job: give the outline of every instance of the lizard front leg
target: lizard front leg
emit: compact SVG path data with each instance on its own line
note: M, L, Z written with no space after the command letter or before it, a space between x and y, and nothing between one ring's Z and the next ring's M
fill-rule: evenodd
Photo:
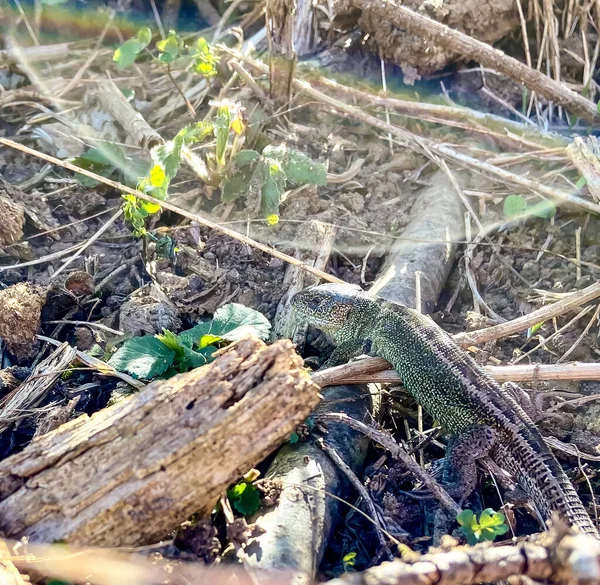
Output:
M361 341L355 340L348 341L338 344L328 359L323 363L323 368L332 367L343 364L360 355L367 354L371 351L371 343L370 339L360 340Z

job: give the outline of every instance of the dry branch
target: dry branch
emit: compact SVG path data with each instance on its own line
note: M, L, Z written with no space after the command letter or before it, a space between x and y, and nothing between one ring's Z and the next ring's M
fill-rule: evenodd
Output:
M600 296L600 281L585 288L567 295L562 299L516 319L491 327L474 331L461 333L454 336L454 340L461 345L466 346L496 340L514 334L551 319L583 305Z
M506 366L485 366L486 372L501 383L509 381L514 382L565 380L569 381L584 380L600 380L600 364L594 363L575 363L571 364L537 364ZM401 382L401 378L397 372L390 368L390 364L382 358L375 357L361 359L357 361L315 372L312 376L313 381L322 388L332 385L343 384L359 384L380 383L397 384Z
M8 536L50 541L61 539L79 545L121 546L142 544L158 540L195 512L207 515L225 488L242 473L258 463L284 440L298 423L305 419L318 402L317 389L303 369L303 363L287 339L268 346L258 340L250 338L235 344L209 365L164 381L154 382L141 392L89 417L85 415L34 441L22 452L0 462L0 529Z
M326 585L387 585L392 583L406 585L436 584L441 585L467 585L505 580L512 576L528 576L533 582L546 581L572 585L597 584L600 580L600 541L589 535L560 535L555 531L539 538L539 545L526 542L511 546L494 546L489 543L469 547L463 546L440 552L433 552L423 555L414 554L407 560L398 559L369 569L361 573L347 573L341 578L328 581Z
M395 0L352 0L353 5L363 10L375 12L377 18L388 22L415 35L425 38L435 45L443 47L459 54L466 60L473 60L522 84L532 91L548 100L562 106L587 121L594 122L598 120L598 113L594 104L590 101L559 82L496 49L485 43L400 5Z
M119 122L127 134L132 137L137 145L144 149L149 149L163 142L161 137L148 123L139 112L134 109L123 93L114 83L110 78L98 84L97 88L98 96L103 107L117 122Z

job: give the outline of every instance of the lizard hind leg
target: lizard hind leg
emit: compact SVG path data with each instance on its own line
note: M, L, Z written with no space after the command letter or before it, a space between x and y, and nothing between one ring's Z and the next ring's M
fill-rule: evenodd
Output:
M450 495L460 503L470 496L477 484L477 473L476 460L489 454L496 441L496 434L491 427L483 425L472 425L459 435L453 437L448 447L444 466L443 483Z

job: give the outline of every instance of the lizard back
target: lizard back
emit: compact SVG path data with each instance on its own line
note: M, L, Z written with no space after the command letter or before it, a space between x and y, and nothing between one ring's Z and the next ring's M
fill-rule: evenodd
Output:
M508 471L533 501L546 521L555 510L569 524L579 527L583 532L599 536L594 525L566 474L546 444L535 424L515 400L439 327L427 317L411 309L376 298L379 307L377 321L371 328L372 353L388 360L400 375L406 388L421 405L448 430L459 434L474 424L487 425L495 431L497 440L491 455L498 465Z

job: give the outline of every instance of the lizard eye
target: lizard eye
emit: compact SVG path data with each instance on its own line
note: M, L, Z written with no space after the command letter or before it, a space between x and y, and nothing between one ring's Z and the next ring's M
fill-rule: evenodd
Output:
M314 297L309 300L309 304L312 308L316 308L320 306L322 299L319 297Z

